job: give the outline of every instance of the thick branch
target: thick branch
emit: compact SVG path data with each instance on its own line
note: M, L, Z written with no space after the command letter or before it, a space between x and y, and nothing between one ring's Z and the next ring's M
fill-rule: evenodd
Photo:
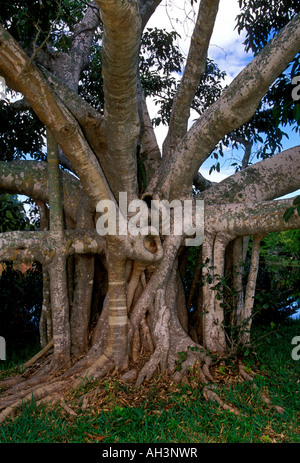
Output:
M224 230L234 238L238 236L263 235L272 232L300 228L300 217L296 211L286 223L283 217L285 210L292 206L293 198L290 199L276 200L267 202L247 204L239 203L217 206L207 206L205 209L205 227L211 233L216 235Z
M56 242L51 239L49 231L14 231L0 234L0 261L9 260L25 261L30 262L35 260L45 264L49 263L54 255ZM79 229L75 230L65 230L65 243L64 250L65 256L77 254L101 254L105 248L105 240L97 234L96 230L84 229Z
M74 31L71 37L71 44L68 53L62 52L57 53L49 48L47 53L42 50L36 50L36 54L35 61L45 66L51 70L73 90L77 93L78 91L78 85L81 73L88 63L90 55L90 51L95 32L100 23L100 19L98 7L91 2L88 6L85 14L82 20L74 27Z
M93 202L97 203L101 199L105 198L114 199L99 164L95 156L85 138L77 122L58 98L56 98L45 78L9 33L0 25L0 69L4 76L8 76L12 82L16 85L26 98L29 104L46 127L50 129L65 154L79 175L85 190Z
M149 184L150 180L159 167L161 160L161 155L157 140L151 120L148 110L146 99L144 95L140 84L139 89L138 95L139 101L139 109L141 126L140 143L140 151L138 161L140 164L140 170L144 170L146 179L143 179L146 185L141 185L144 187Z
M151 17L155 11L157 7L161 2L163 0L139 0L139 5L140 13L142 20L142 29L144 29L148 21Z
M299 14L285 26L274 39L270 41L258 55L244 69L233 81L216 102L210 106L191 128L178 146L171 161L165 161L160 170L160 180L158 185L163 188L164 196L171 199L185 194L190 191L193 179L199 168L220 139L231 131L239 127L252 117L261 99L274 81L286 68L289 63L298 52L300 47L300 14ZM165 178L165 171L169 173Z
M49 231L38 232L18 231L0 233L0 261L8 260L33 262L35 260L44 263L51 260L53 251L51 246L49 243Z
M112 189L115 195L120 191L127 191L129 201L137 197L137 170L136 159L138 138L140 133L140 127L137 98L137 82L138 60L141 31L141 19L136 1L120 0L97 0L99 7L104 27L103 48L103 73L105 107L105 122L111 169L119 174L110 176Z
M83 99L58 78L44 68L42 68L42 72L46 76L49 83L56 93L79 123L88 141L101 163L103 168L105 168L105 162L102 162L101 156L107 151L107 145L104 126L104 117L92 106Z
M81 71L85 68L88 63L89 58L89 54L96 29L99 25L100 21L100 17L98 7L94 4L94 0L91 3L88 7L82 21L75 26L72 44L69 56L69 61L73 68L68 71L73 71L70 77L75 81L76 85L75 89L77 89ZM66 81L70 82L69 77Z
M236 203L268 201L296 191L300 186L300 146L296 146L257 163L227 178L202 194L200 199L204 199L206 204L213 203L235 202Z
M36 161L13 161L11 162L0 162L0 190L11 193L23 194L30 197L34 200L39 200L45 203L49 203L47 168L47 163ZM66 172L61 172L63 187L64 209L66 215L74 224L76 221L76 215L81 196L83 192L80 182L73 176Z
M164 144L163 150L164 156L171 156L177 145L186 133L188 121L190 114L191 105L201 77L205 70L207 56L207 52L219 6L219 0L201 0L197 18L191 41L190 47L184 72L181 82L174 99L170 121L169 131Z
M194 186L200 191L204 191L210 188L215 185L216 185L216 182L213 182L209 180L202 176L203 175L199 172L198 171L194 178L193 183Z

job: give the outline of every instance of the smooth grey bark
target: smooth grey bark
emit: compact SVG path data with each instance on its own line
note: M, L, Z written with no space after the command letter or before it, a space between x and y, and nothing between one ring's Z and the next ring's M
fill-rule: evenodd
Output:
M202 193L198 198L204 200L206 204L223 203L228 203L232 202L241 203L246 203L266 201L272 200L296 191L299 187L300 169L300 147L299 145L283 151L271 157L256 163L239 172L227 178L210 189Z

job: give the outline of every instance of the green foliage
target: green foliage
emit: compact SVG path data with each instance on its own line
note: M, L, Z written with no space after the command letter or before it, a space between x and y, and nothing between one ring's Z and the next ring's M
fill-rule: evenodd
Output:
M254 310L259 311L255 319L257 324L262 322L266 323L282 321L295 312L300 306L300 274L299 270L300 264L300 230L290 230L290 231L271 233L266 236L261 243L260 264L258 274Z
M13 230L23 230L28 227L28 220L24 209L22 203L18 199L16 195L4 194L0 194L0 233L1 233Z
M82 18L87 5L84 0L18 0L14 2L3 0L1 5L0 18L1 23L31 56L34 47L41 47L47 45L53 54L59 51L68 52L69 37L78 21ZM25 158L29 155L33 159L45 160L45 155L43 151L44 145L45 130L38 118L33 112L15 110L6 102L0 101L0 161L10 161L16 159ZM12 91L11 98L15 97L16 93Z
M86 8L86 2L82 0L17 0L13 2L7 0L3 0L1 6L0 21L3 25L24 48L31 48L34 41L38 47L42 45L46 38L48 44L54 47L58 50L65 47L67 43L66 39L74 27L83 16L83 13Z
M36 329L41 309L42 301L42 269L40 264L36 263L31 267L21 270L12 262L2 262L0 265L0 335L4 336L8 343L21 333L27 330ZM16 230L30 229L32 226L27 218L22 204L17 197L8 194L4 194L0 196L0 233ZM9 351L10 345L7 346Z
M275 34L280 31L288 22L300 12L299 0L280 0L271 2L267 0L239 0L239 6L242 11L237 17L237 26L238 32L246 31L246 37L245 41L246 51L250 50L257 54Z
M239 33L245 30L246 36L244 44L246 51L251 51L256 54L294 17L300 12L299 0L281 0L273 2L271 7L269 1L265 0L239 0L239 5L242 11L237 17L237 29ZM300 71L299 53L290 64L286 72L277 79L264 99L265 105L270 107L273 112L273 116L278 126L280 125L295 124L295 114L296 106L291 97L292 86L291 81L295 75L299 75Z
M0 104L0 161L11 161L17 159L25 159L29 155L34 159L45 160L45 155L43 151L44 139L45 131L41 123L35 114L29 111L22 111L20 112L13 110L7 102L2 101Z
M293 201L293 206L289 207L284 213L283 217L285 221L286 223L294 213L296 210L298 214L300 217L300 196L298 195Z
M264 159L282 151L284 138L288 137L285 131L285 127L290 126L297 134L300 125L299 114L299 104L295 102L291 96L293 77L300 74L299 53L287 67L286 71L277 78L261 101L253 117L241 127L230 133L218 144L211 157L218 160L219 156L223 156L224 147L231 146L236 149L241 146L239 140L243 139L259 145L256 154L257 159ZM239 33L246 32L246 37L244 43L246 52L253 52L255 56L300 10L299 1L294 0L271 2L267 0L239 0L241 12L237 17L236 27ZM221 163L215 162L211 169L219 172ZM241 165L238 161L232 164L237 170L241 170Z

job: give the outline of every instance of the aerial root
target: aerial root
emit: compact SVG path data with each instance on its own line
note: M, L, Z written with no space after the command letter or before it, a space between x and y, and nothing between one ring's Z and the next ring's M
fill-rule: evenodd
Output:
M281 406L275 405L272 404L270 399L265 394L260 391L258 391L258 387L254 381L254 379L250 374L246 372L245 367L243 364L239 363L239 372L242 378L246 381L250 383L252 388L257 391L258 395L258 396L267 406L271 408L274 407L277 411L278 413L283 414L285 413L285 409Z

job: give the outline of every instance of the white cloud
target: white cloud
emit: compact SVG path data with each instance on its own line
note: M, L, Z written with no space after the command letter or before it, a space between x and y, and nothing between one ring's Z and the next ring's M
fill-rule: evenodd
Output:
M225 82L227 84L243 69L252 58L251 54L245 52L243 42L245 38L245 33L239 34L236 28L236 17L240 11L237 0L221 0L220 3L219 10L214 29L208 54L211 59L215 60L221 70L225 70L227 74Z
M235 28L236 22L236 17L240 11L238 0L220 0L219 9L208 53L208 56L216 61L220 69L226 71L228 75L225 83L229 83L243 68L251 58L251 55L245 53L243 42L245 34L239 35ZM155 13L150 20L147 27L156 27L171 30L175 29L182 37L178 40L178 44L182 52L187 55L194 22L196 17L196 11L193 11L189 3L182 0L164 1L157 9ZM200 2L200 1L195 5L197 10Z

